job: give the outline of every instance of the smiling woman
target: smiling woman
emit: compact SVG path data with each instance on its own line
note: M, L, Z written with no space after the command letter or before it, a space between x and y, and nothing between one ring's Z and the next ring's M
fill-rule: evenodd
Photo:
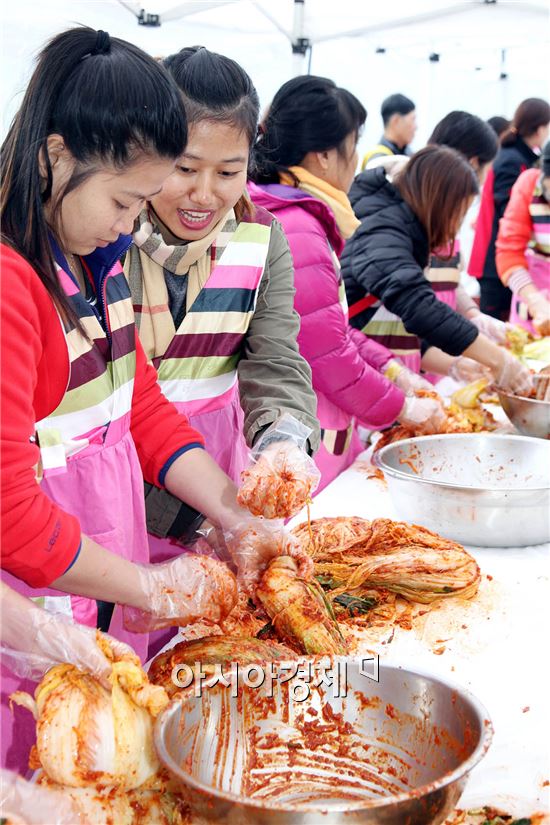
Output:
M253 207L246 193L250 152L256 138L259 102L250 78L236 62L201 47L186 48L164 61L182 92L189 126L189 139L162 191L147 202L136 223L133 246L123 265L129 280L140 337L147 356L156 365L162 390L205 436L206 449L236 482L248 463L248 451L267 428L288 412L310 431L308 452L316 451L320 439L309 367L299 354L296 342L299 326L293 307L293 269L288 245L278 222L262 207ZM157 555L174 552L166 537L183 540L200 521L199 513L174 509L166 492L146 485L146 499L151 548Z

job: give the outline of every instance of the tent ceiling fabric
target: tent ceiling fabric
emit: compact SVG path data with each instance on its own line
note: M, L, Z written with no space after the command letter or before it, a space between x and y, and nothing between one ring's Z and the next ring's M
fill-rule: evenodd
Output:
M518 11L530 20L537 16L542 19L549 14L547 3L528 0L498 0L492 4L481 0L462 0L458 2L445 2L441 0L416 0L412 12L410 0L395 0L390 4L361 3L356 0L339 0L337 4L330 0L305 0L305 33L313 43L345 36L360 36L364 33L389 31L399 27L429 23L431 27L435 21L442 18L466 16L466 25L472 27L472 14L497 22L502 16L511 14L517 18ZM168 0L124 0L125 5L132 6L137 14L142 7L147 13L160 14L162 23L193 16L198 21L208 22L214 16L230 24L237 22L241 15L245 16L250 32L264 32L269 25L266 18L250 16L251 6L259 10L263 8L276 27L290 35L293 26L294 0L277 0L276 4L268 0L212 0L192 0L182 3L172 3Z
M395 0L386 4L354 0L304 0L304 35L312 40L311 72L333 78L337 84L348 88L366 104L369 115L359 151L379 139L379 109L382 98L398 90L416 100L419 116L418 147L427 138L435 122L452 108L465 108L484 117L499 113L510 117L521 98L533 96L548 97L548 81L542 68L550 50L547 4L525 0L501 0L489 5L481 0ZM280 85L297 71L289 43L294 21L294 0L138 0L90 0L18 0L3 11L2 131L5 135L29 77L35 55L49 37L78 23L109 31L111 35L129 40L155 56L166 56L188 45L200 44L240 61L253 79L265 108ZM139 26L135 16L144 8L145 13L162 15L160 27ZM506 81L500 81L502 50L506 50ZM431 64L427 58L432 51L442 54L440 62ZM307 71L308 56L302 62L299 71Z

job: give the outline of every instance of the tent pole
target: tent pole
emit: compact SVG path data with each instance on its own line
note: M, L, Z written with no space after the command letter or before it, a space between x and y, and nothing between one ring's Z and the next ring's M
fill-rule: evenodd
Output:
M292 36L292 47L293 59L292 72L294 77L304 73L305 63L305 57L310 46L310 39L304 36L304 12L305 0L294 0L294 14Z

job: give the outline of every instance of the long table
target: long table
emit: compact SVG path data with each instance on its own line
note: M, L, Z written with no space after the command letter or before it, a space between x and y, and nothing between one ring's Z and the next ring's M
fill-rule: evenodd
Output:
M463 685L483 702L493 722L495 733L491 749L472 772L460 806L469 808L491 803L519 817L540 809L550 809L550 647L548 634L550 626L550 544L517 548L468 548L479 564L483 576L479 594L465 606L445 608L430 615L420 634L398 628L390 641L384 639L377 649L381 662L424 670ZM365 453L315 498L311 508L312 519L327 516L358 516L370 519L377 517L399 518L383 481L368 477L367 466L369 453ZM293 519L293 525L304 521L305 513ZM434 647L434 640L445 642Z

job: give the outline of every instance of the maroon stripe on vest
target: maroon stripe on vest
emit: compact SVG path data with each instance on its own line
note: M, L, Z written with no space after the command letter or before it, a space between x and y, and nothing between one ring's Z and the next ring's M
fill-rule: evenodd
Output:
M135 351L135 325L134 322L111 333L112 344L111 347L111 356L113 361Z
M194 334L175 335L164 356L164 359L171 358L217 356L227 356L232 355L238 351L244 337L242 333L198 333Z
M451 281L447 282L443 281L439 281L435 282L430 282L435 293L448 290L456 290L458 285L456 281Z
M420 346L420 339L415 336L405 336L386 334L379 334L379 335L368 332L368 337L373 340L383 345L389 349L414 350L418 350Z
M98 377L104 373L107 365L111 359L111 352L114 360L133 352L135 348L134 323L113 332L112 335L112 351L107 339L94 339L94 348L75 359L71 364L69 383L67 389L72 390Z
M95 379L101 375L106 371L107 364L106 360L95 346L93 349L79 357L71 363L70 370L70 376L67 390L72 390L81 386Z
M344 453L348 433L347 429L338 431L335 440L333 454L338 456Z

